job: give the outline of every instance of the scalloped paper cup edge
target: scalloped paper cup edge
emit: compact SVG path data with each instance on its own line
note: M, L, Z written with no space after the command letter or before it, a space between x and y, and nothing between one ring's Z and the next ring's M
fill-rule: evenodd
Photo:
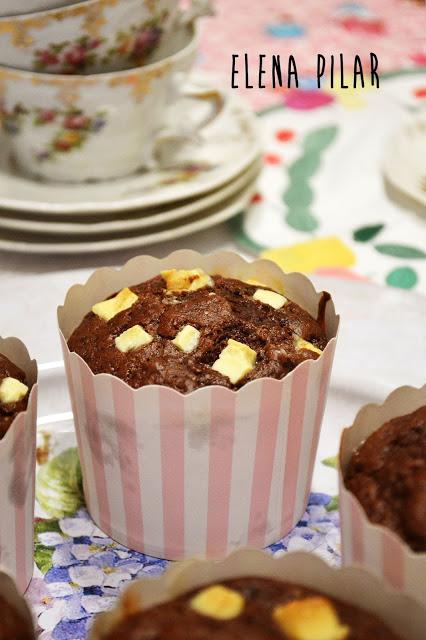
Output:
M58 318L83 470L85 493L89 512L99 527L124 545L154 556L179 559L195 556L220 557L245 544L263 548L285 535L298 521L306 507L334 352L338 321L332 300L328 300L325 314L329 342L319 359L304 361L282 380L267 378L252 381L237 391L218 386L203 387L185 395L165 386L151 385L135 389L110 374L93 374L82 358L68 350L66 340L94 303L122 288L151 278L164 269L200 267L209 272L242 279L255 278L278 291L282 291L316 317L321 296L306 277L300 274L285 274L272 262L264 260L248 263L236 254L227 251L205 257L193 251L178 251L161 260L146 255L132 259L120 270L98 269L85 284L71 287L63 307L58 308Z
M0 483L0 507L2 515L0 519L0 563L15 579L22 593L26 590L33 574L33 536L35 485L37 402L37 365L35 360L31 360L25 345L17 338L0 338L0 352L7 357L25 372L31 388L26 411L20 413L16 416L5 435L0 441L0 461L2 472L2 483Z
M89 640L103 640L106 634L129 615L157 605L177 597L182 594L205 585L243 576L258 576L297 583L322 591L331 597L340 599L369 611L383 619L385 623L407 640L422 640L426 622L426 609L413 600L392 590L385 589L378 579L369 572L360 567L332 568L314 554L303 552L288 553L276 559L266 553L249 549L240 549L220 562L195 560L190 560L171 567L161 577L139 579L128 586L114 609L97 617L90 633Z
M342 434L339 457L340 514L341 522L343 563L348 564L358 564L367 567L387 584L394 588L411 596L426 606L426 553L416 553L396 534L384 526L372 523L358 500L345 486L343 475L353 452L375 431L392 418L409 414L422 406L426 405L426 385L420 388L404 386L393 391L381 405L371 404L364 406L358 413L352 426L344 430Z

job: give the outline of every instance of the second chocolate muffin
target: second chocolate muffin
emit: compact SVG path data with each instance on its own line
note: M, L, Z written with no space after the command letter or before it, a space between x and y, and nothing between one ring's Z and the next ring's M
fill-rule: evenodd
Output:
M23 411L27 408L29 390L27 384L25 373L5 356L0 353L0 439L5 435L17 414Z
M372 433L351 458L345 474L345 485L358 499L372 522L385 526L399 534L415 552L426 552L426 405L408 415L394 418Z
M318 358L327 343L324 325L324 309L327 298L324 293L317 320L294 302L260 284L246 282L217 275L209 276L200 269L180 270L172 269L142 283L122 290L106 301L96 304L70 336L68 346L85 360L94 373L109 373L122 379L134 388L149 384L167 385L182 392L188 392L203 386L216 384L235 389L254 379L264 377L282 378L304 360Z

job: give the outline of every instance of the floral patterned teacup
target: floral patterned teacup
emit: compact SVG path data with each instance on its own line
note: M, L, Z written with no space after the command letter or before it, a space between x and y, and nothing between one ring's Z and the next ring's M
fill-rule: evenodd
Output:
M0 148L11 155L19 170L36 177L56 181L78 182L122 177L143 167L152 166L163 140L194 138L194 134L221 111L224 101L219 91L211 90L188 96L208 101L210 108L204 122L190 123L190 116L173 130L164 126L168 110L183 95L190 94L183 87L196 55L196 40L194 27L189 25L174 31L168 39L167 48L169 54L156 63L125 71L87 76L72 76L39 74L0 67L0 115L5 138Z
M211 11L208 0L192 0L184 13L179 10L178 0L88 0L75 4L42 12L19 15L0 19L0 64L15 68L48 73L74 74L98 73L125 69L146 63L156 51L165 35L188 19Z

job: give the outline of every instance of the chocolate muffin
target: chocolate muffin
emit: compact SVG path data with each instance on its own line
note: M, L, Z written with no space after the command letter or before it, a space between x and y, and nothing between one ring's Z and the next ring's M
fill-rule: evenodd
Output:
M426 552L426 405L410 414L392 419L370 435L351 458L345 474L345 483L348 489L355 494L365 510L368 517L372 522L386 526L398 534L416 552Z
M122 290L107 300L94 305L68 340L68 346L85 360L94 373L109 373L122 379L134 388L149 384L167 385L182 392L188 392L205 385L222 385L235 390L253 379L264 377L282 378L304 360L318 358L327 343L324 325L324 310L328 295L324 293L317 320L313 318L297 304L259 283L242 281L217 275L209 276L200 269L180 270L172 269L142 283Z
M1 596L0 597L0 640L35 640L35 637L30 625L28 619L23 617L11 604L8 600Z
M150 609L129 615L103 636L102 640L203 640L214 638L218 640L233 640L237 639L252 640L314 640L318 639L337 640L398 640L397 636L380 620L373 615L348 604L299 585L258 577L247 577L229 580L194 591Z
M25 410L27 407L29 391L27 384L25 373L5 356L0 353L0 439L4 436L17 414Z

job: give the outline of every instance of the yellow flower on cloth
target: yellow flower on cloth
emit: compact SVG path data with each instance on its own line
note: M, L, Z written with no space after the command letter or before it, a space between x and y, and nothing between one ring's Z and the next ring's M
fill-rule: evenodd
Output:
M352 267L356 262L356 257L352 250L337 237L332 236L315 239L293 245L266 250L261 253L261 257L275 261L285 272L298 271L310 273L322 268L347 267Z
M342 106L348 109L358 109L367 106L364 93L366 91L370 91L373 89L367 85L363 88L360 87L356 88L351 87L347 89L343 89L340 87L334 87L332 90L331 87L326 88L327 92L334 96Z

